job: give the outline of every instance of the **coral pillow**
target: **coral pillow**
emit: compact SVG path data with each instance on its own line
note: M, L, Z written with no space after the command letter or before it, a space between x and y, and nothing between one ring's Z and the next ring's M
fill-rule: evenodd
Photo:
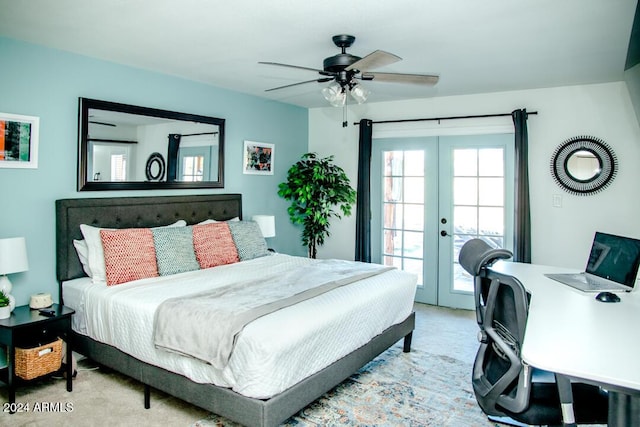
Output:
M158 271L153 236L151 229L138 229L132 228L119 230L100 230L100 235L104 252L104 258L106 274L106 281L108 286L114 285L145 278L158 276Z
M239 261L239 256L230 231L228 224L223 222L193 225L193 242L196 258L201 268L208 268L226 264L234 263Z

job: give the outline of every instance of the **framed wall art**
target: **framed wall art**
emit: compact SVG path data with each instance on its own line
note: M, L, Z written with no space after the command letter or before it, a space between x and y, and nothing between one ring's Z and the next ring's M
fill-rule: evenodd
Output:
M268 175L273 175L274 167L274 157L275 145L273 144L250 141L244 141L243 162L243 174Z
M18 115L6 113L0 113L0 168L37 168L37 161L39 133L39 117Z

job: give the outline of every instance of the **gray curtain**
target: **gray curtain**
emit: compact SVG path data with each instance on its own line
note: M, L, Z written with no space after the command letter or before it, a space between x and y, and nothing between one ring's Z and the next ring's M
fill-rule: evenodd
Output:
M182 134L168 134L168 148L167 171L167 182L173 182L177 180L177 172L178 152Z
M363 262L371 262L371 217L370 194L370 169L372 145L372 121L367 119L361 119L359 129L359 145L358 168L357 193L356 210L356 231L355 254L355 260Z
M528 165L528 148L527 115L526 109L512 111L512 117L515 129L515 206L514 229L514 243L513 260L517 262L531 263L531 230L530 211Z

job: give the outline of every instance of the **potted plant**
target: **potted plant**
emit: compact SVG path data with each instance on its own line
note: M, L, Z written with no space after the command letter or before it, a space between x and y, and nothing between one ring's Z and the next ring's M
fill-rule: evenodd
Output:
M306 153L288 170L287 181L279 184L278 195L291 202L288 211L292 224L303 224L302 242L308 249L308 257L316 258L318 246L324 244L325 237L329 236L330 217L341 218L341 214L348 217L351 213L351 206L355 202L356 192L350 185L350 181L343 169L333 163L333 156L319 158L316 153ZM333 210L337 206L339 210Z
M11 316L11 312L10 300L9 298L1 289L0 292L0 319L5 319Z

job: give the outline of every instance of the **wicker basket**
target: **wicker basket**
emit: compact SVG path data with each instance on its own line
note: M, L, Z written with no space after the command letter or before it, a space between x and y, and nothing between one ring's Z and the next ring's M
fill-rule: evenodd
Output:
M18 348L15 349L15 372L17 376L23 379L28 380L56 371L61 368L62 354L62 338L55 341L38 347L28 349Z

